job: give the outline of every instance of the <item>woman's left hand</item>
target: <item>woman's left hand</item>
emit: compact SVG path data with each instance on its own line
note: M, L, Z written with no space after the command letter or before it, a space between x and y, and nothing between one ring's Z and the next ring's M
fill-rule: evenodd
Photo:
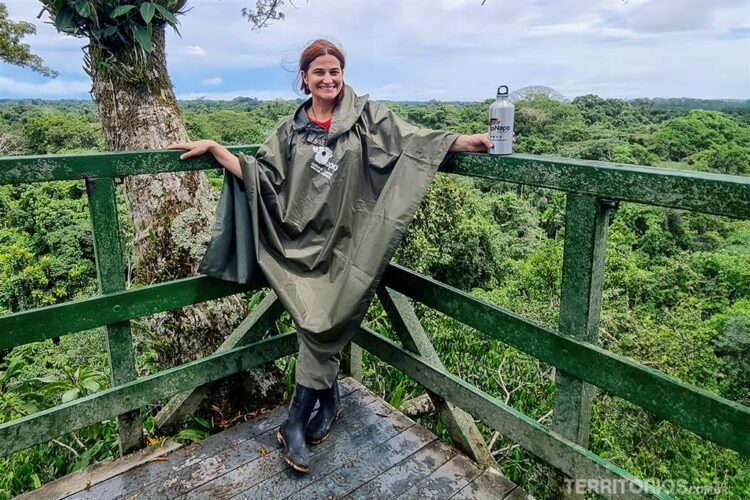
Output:
M485 133L484 134L460 135L454 142L450 149L451 152L487 152L493 145L489 138L489 134Z

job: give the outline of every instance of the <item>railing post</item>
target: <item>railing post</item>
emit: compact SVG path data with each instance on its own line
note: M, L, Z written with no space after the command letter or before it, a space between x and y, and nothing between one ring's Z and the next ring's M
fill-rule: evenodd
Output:
M588 195L569 193L567 199L559 329L561 333L586 342L597 343L606 255L607 227L613 204ZM553 429L563 436L588 449L592 403L593 387L557 369L555 383L555 396ZM563 495L563 477L551 477L550 486L558 491L555 496Z
M114 182L112 178L86 178L86 185L89 201L89 210L93 228L96 263L100 291L104 294L125 290L124 260L122 252ZM110 379L113 387L137 379L134 350L129 321L106 326L108 354L110 365ZM120 452L122 456L143 447L142 421L139 409L117 416Z
M341 363L341 371L350 376L359 382L362 382L363 377L362 366L362 348L350 341L343 349Z

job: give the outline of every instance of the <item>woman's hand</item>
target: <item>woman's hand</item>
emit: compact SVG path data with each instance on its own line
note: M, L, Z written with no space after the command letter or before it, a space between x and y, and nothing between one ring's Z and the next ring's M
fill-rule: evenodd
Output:
M181 155L179 159L184 160L193 157L202 155L210 151L214 147L219 145L215 141L209 140L199 140L190 142L178 144L171 144L167 146L167 149L189 150L188 152Z
M239 158L230 152L225 148L212 140L201 140L184 143L168 145L166 149L181 150L189 150L179 157L183 160L204 154L210 152L219 163L237 177L243 179Z
M454 141L449 151L453 152L487 152L493 145L489 138L489 134L483 133L485 134L461 135Z

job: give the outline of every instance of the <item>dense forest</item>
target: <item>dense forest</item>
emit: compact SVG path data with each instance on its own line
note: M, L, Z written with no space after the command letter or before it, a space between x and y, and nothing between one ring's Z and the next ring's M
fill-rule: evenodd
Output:
M750 222L627 203L619 207L610 225L600 339L605 348L737 402L750 406ZM439 174L418 212L395 259L402 264L556 329L558 320L564 228L565 194L553 191ZM516 103L517 152L750 176L750 106L747 101L707 102L692 100L618 100L586 95L567 103L540 96ZM96 275L85 188L80 181L0 187L0 315L96 295ZM724 498L750 498L750 461L660 419L619 398L596 391L590 449L637 476L662 481L683 481ZM107 351L101 329L0 352L0 424L108 387ZM419 313L447 369L544 424L549 424L554 394L554 368L431 310L420 308ZM0 101L0 156L104 151L105 143L95 106L88 101ZM114 421L107 421L0 460L0 499L14 495L118 453ZM191 137L213 139L227 145L261 143L280 118L293 112L296 102L239 98L232 101L188 101L179 103ZM412 124L464 133L485 132L488 103L388 103L393 109ZM544 496L547 468L518 446L501 438L494 441L492 452L505 475L539 498ZM395 406L423 392L418 385L384 364L365 354L365 383ZM135 320L139 373L145 375L161 369L161 340ZM205 414L178 435L178 439L197 440L218 429ZM375 302L366 318L371 328L390 336L387 318ZM164 438L154 432L153 416L158 408L145 408L145 427L153 444ZM427 416L422 421L447 441L446 431L437 417ZM217 192L222 181L219 171L209 173ZM262 292L247 297L249 307L257 303ZM291 375L294 363L279 362ZM494 433L481 427L488 443ZM123 229L127 249L130 228ZM683 498L701 498L684 491ZM290 329L287 319L278 328Z

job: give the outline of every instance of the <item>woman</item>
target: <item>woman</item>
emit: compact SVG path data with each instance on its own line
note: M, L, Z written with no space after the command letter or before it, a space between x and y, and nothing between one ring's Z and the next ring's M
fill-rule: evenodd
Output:
M330 41L316 40L303 50L299 63L300 89L312 97L278 125L254 157L236 156L215 142L203 140L169 147L190 150L179 157L185 159L208 152L235 177L243 180L253 240L257 253L257 264L296 323L300 345L296 368L296 386L288 417L277 434L286 461L295 469L307 473L309 453L307 445L323 442L339 412L339 395L336 380L341 351L357 330L378 283L418 205L448 151L485 152L492 144L486 134L462 135L418 128L406 123L386 107L357 95L344 82L345 55ZM205 265L201 272L227 279L227 274ZM228 198L227 183L238 182L227 175L221 198ZM217 260L210 247L204 262ZM317 400L321 408L310 421L310 415ZM228 277L237 281L235 271Z

